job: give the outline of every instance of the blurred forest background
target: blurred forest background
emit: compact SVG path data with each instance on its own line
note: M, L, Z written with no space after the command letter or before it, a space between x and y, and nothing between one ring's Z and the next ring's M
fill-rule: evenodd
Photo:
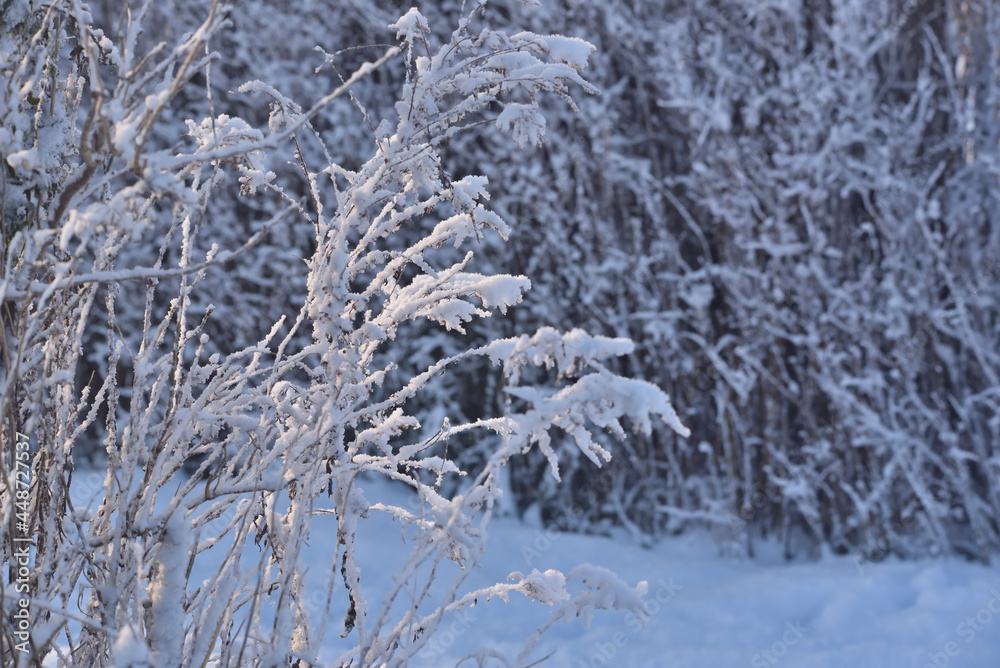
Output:
M602 93L582 98L576 113L561 101L544 101L548 142L529 158L487 129L456 136L445 162L456 180L472 172L489 175L493 208L514 228L509 245L484 239L476 260L485 270L524 273L534 285L522 307L469 327L483 341L549 325L635 339L636 350L616 372L653 382L668 391L692 438L682 440L667 428L610 445L616 460L599 470L575 448L561 448L563 485L550 478L541 452L515 464L509 485L518 512L537 507L550 527L597 532L624 525L642 542L696 525L711 527L726 550L752 554L755 539L778 534L788 555L857 551L871 559L951 552L986 561L1000 544L1000 94L1000 4L989 0L541 0L491 0L486 10L495 28L579 36L596 45L587 77ZM233 92L248 79L264 80L306 106L318 100L337 80L396 41L387 26L411 4L387 0L242 0L231 15L235 27L213 46L222 56L164 115L167 128L224 111L262 129L272 113L264 97ZM218 351L234 350L260 339L280 314L297 311L314 238L307 220L289 219L248 262L234 263L199 292L192 319L211 302L218 308L207 329ZM314 124L347 167L367 160L372 130L395 115L392 105L404 74L402 63L390 63L331 105ZM473 418L501 412L507 400L498 370L486 365L440 377L427 411ZM271 197L214 199L205 238L235 245L286 204ZM449 331L429 323L412 332L398 357L401 378L458 349ZM151 43L195 29L204 12L204 0L166 0L154 4L144 39ZM318 147L303 141L286 161L268 164L293 200L302 198L302 165L322 162ZM440 444L472 466L496 445L481 437ZM461 3L447 0L419 5L431 26L453 26ZM121 285L119 317L143 314L143 287ZM119 2L93 3L98 20L115 31ZM105 367L106 350L95 340L91 369ZM153 257L132 257L135 266L148 266Z

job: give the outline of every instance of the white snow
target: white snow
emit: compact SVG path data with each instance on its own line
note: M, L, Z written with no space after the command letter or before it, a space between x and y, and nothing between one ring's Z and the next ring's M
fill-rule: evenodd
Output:
M505 132L510 132L514 140L520 148L528 145L540 145L544 139L546 123L545 119L536 106L516 103L507 103L495 122L498 129Z
M579 618L559 620L546 632L531 653L531 661L553 654L543 664L546 668L651 667L697 668L726 666L828 668L926 668L996 668L1000 661L1000 568L951 559L869 562L859 556L824 555L819 560L786 562L777 543L758 543L756 560L721 555L714 539L703 531L666 539L649 549L637 545L623 533L608 537L567 534L543 528L535 516L522 521L508 516L492 520L484 553L462 590L467 591L511 580L510 596L498 594L462 607L444 618L439 631L409 664L413 668L452 666L480 648L516 657L528 637L553 616L553 605L572 595ZM374 512L357 526L357 561L369 601L377 605L389 590L411 545L412 531L388 512ZM306 588L306 607L317 619L326 604L326 588L319 585L336 547L336 531L318 516L305 555L311 579ZM374 509L414 507L411 495L385 481L367 481L363 484ZM149 648L125 632L114 646L117 666L152 666ZM104 473L80 470L74 478L74 498L79 507L93 501ZM328 633L318 658L328 664L356 641L353 633L343 640L337 631ZM190 582L203 582L214 566L198 558ZM589 609L588 600L615 597L616 612ZM645 593L641 611L634 611L639 595ZM330 619L338 619L345 610L334 608ZM629 587L617 585L611 573L617 574ZM259 554L251 540L245 554Z
M496 576L506 568L527 567L520 546L545 546L530 566L568 571L582 560L608 567L630 582L649 581L646 610L649 614L646 628L632 614L597 613L590 630L579 624L554 626L535 650L537 657L556 652L544 665L554 668L589 666L776 666L826 667L951 666L992 668L1000 664L1000 570L954 560L865 563L858 558L828 556L817 562L787 563L776 557L743 562L719 556L710 538L702 535L666 540L650 551L624 540L561 534L503 519L493 524L482 570ZM495 603L475 614L478 618L446 648L443 636L438 660L426 649L420 666L449 665L482 642L511 643L545 620L546 611L512 599L509 605Z
M136 633L130 626L126 626L119 635L112 647L112 665L116 668L151 668L156 665L149 649L142 640L136 637Z
M430 32L429 26L425 17L415 8L412 8L396 22L387 26L397 31L396 35L397 39L402 39L412 44L414 40L419 39L421 35Z
M12 153L7 157L7 161L10 166L16 169L29 170L37 170L41 165L41 160L36 146L31 148L22 150ZM0 136L0 140L2 140L3 136Z
M590 55L594 52L595 48L592 44L582 39L557 35L540 35L528 32L522 32L511 36L512 43L534 42L539 44L544 52L548 53L554 61L567 64L579 71L586 68Z
M596 611L588 629L581 618L557 623L545 634L530 656L536 660L555 652L543 665L547 668L573 668L611 666L646 667L791 666L807 668L923 667L996 668L1000 659L1000 569L953 559L869 562L860 557L826 555L816 561L785 562L777 544L760 545L754 561L721 556L712 538L703 532L667 539L647 550L620 534L610 538L560 533L542 528L537 521L505 517L493 520L484 556L464 588L471 589L524 574L553 600L560 600L563 582L572 594L574 580L608 568L634 587L646 581L645 614ZM516 656L526 638L551 617L552 608L515 593L505 603L499 596L455 612L443 620L441 631L410 663L413 668L451 666L482 646ZM405 550L400 524L382 512L358 526L358 562L372 601L379 601L392 583ZM328 570L336 532L314 531L307 554L314 574ZM368 495L405 508L409 497L381 482L367 488ZM352 641L330 633L320 659L331 660ZM585 561L594 568L575 569ZM565 582L555 571L567 574Z

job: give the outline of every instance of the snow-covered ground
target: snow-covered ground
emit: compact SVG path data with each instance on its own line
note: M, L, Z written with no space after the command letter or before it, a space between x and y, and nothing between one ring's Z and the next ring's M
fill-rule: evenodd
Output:
M566 572L583 561L610 568L632 584L643 579L649 583L647 628L627 613L598 612L588 630L579 619L573 624L558 623L545 636L533 656L553 655L539 665L547 668L618 667L842 667L993 668L1000 666L1000 566L986 567L954 559L865 563L854 557L827 556L816 562L785 562L777 546L759 546L756 560L740 560L721 556L710 535L702 534L664 540L649 550L628 540L556 533L512 518L497 518L491 526L486 553L469 585L483 585L504 580L509 572L555 568ZM444 631L421 652L414 666L449 666L480 645L493 645L515 656L523 640L548 618L552 610L518 595L508 603L498 600L460 612L442 626ZM375 588L389 584L392 546L399 543L399 525L373 517L368 539L361 542L366 575ZM329 550L318 549L328 570Z
M645 630L627 615L604 613L587 630L580 624L554 627L540 648L539 656L556 651L544 665L553 667L612 666L775 666L850 667L942 666L995 668L1000 665L1000 568L975 565L956 560L860 563L855 558L827 557L813 563L787 563L779 557L740 561L721 557L708 536L664 540L653 549L643 549L623 540L546 533L503 518L494 524L483 569L493 575L529 568L522 553L551 543L530 567L568 569L582 560L611 568L630 581L649 581L648 611L652 614ZM538 606L506 606L500 602L483 613L443 654L456 655L475 640L527 634L544 616Z
M758 558L746 561L721 556L710 535L697 534L664 540L647 550L624 537L613 539L545 531L538 523L500 516L491 525L486 554L467 583L466 590L504 580L509 573L554 568L567 572L582 561L610 568L631 584L643 579L649 583L646 629L629 613L597 612L589 629L581 621L553 626L533 653L543 668L656 667L752 667L995 668L1000 665L1000 569L951 559L865 563L854 557L826 556L817 561L784 562L777 545L758 546ZM550 608L515 594L507 604L498 598L452 615L411 665L430 668L452 666L469 652L486 644L515 656L528 636L551 616ZM364 582L376 610L405 550L399 524L374 511L357 536ZM310 575L318 577L330 572L336 533L315 525L308 553ZM343 610L333 610L324 657L332 661L355 637L338 638ZM404 505L408 498L382 484L368 484L368 499ZM326 597L318 588L312 592L317 604ZM100 473L80 477L96 483Z

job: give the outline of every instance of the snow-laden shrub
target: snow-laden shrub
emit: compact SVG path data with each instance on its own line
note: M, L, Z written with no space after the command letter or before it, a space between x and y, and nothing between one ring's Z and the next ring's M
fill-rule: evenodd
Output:
M71 666L314 665L328 630L356 640L332 665L404 665L433 636L444 615L481 600L518 593L555 608L552 620L589 615L596 607L641 611L644 582L631 588L603 569L580 568L567 575L583 587L574 596L561 572L512 573L509 581L467 591L462 584L479 556L509 460L537 448L560 475L552 436L565 433L583 457L599 465L611 458L596 434L624 436L623 419L648 434L655 415L679 433L686 433L664 393L649 383L615 375L606 363L633 350L630 341L546 328L440 356L417 373L400 373L400 344L430 322L452 331L518 303L530 283L521 276L479 270L473 248L491 234L505 239L508 225L486 206L491 194L482 175L450 176L442 150L469 127L490 122L518 144L541 141L546 125L537 101L549 93L571 102L572 89L596 92L581 76L592 48L582 40L529 32L508 34L485 27L481 2L459 17L458 28L439 41L415 8L390 26L399 43L330 85L320 98L300 106L271 82L250 80L237 91L269 107L266 129L232 113L211 96L211 74L225 64L211 48L230 24L230 7L212 2L201 24L162 43L142 32L150 1L122 12L117 35L98 28L80 0L4 2L0 42L0 157L4 163L2 311L3 363L0 384L5 460L13 461L13 434L28 434L32 449L29 502L16 504L16 477L5 476L0 501L0 545L5 563L21 540L30 536L30 635L25 644L8 632L2 639L3 664L26 665L45 656ZM197 300L222 270L252 262L276 229L310 231L299 309L267 324L258 341L239 341L233 350L213 348L208 323L239 314ZM403 75L392 118L373 119L360 104L356 121L369 127L370 157L349 169L314 125L333 101L349 98L356 84L396 65ZM466 421L425 413L418 399L438 377L477 357L499 367L510 403L507 413ZM407 526L410 552L384 601L370 600L355 545L371 513L387 513ZM272 201L244 239L213 238L214 198L227 193ZM70 491L79 449L97 434L103 441L107 472L93 508L76 506ZM337 535L325 605L318 610L307 597L303 553L311 531ZM494 433L494 449L469 476L438 443L475 431ZM411 488L418 511L365 499L372 476ZM537 635L514 657L486 647L472 658L527 666ZM207 82L206 117L178 118L175 110ZM270 162L275 155L291 155L302 181L296 188L281 180ZM12 615L21 590L6 578L2 614ZM444 586L429 587L450 560L465 568ZM141 294L138 312L123 313L120 294ZM83 364L95 341L103 342L102 359ZM450 494L441 493L444 477L459 477ZM195 583L193 569L210 575Z

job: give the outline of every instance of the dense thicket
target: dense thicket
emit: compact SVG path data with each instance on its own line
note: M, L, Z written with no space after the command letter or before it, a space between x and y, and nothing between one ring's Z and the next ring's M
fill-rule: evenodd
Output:
M580 146L572 163L576 221L553 215L528 234L535 263L578 275L546 293L534 271L538 311L553 319L584 316L588 326L630 335L643 343L629 366L670 389L695 433L690 447L669 437L633 442L632 469L605 497L603 508L651 530L672 529L690 520L707 521L741 542L759 531L780 531L790 554L811 543L881 555L951 549L985 558L998 543L997 280L1000 276L997 195L996 8L984 4L808 3L689 3L658 17L652 3L627 22L631 39L614 39L615 22L595 11L585 23L598 35L605 95L583 112L612 119L609 131ZM557 253L544 239L575 238L573 253ZM552 311L553 294L576 306Z
M751 552L753 536L778 532L791 554L820 545L878 556L954 551L984 559L1000 542L1000 371L998 177L998 8L991 2L856 0L565 2L522 3L502 0L487 6L493 21L508 28L576 34L596 44L590 77L602 94L578 99L579 111L545 101L548 141L528 159L490 132L469 131L445 147L453 177L484 172L495 186L492 205L515 229L507 249L483 239L482 263L529 276L534 286L519 312L474 326L474 336L506 335L539 325L577 326L639 342L618 370L653 381L670 392L694 436L680 442L669 429L628 439L612 475L600 472L571 448L560 456L567 487L551 484L543 456L517 465L509 483L520 508L538 503L547 521L567 528L597 530L606 523L623 524L640 536L708 523L726 545ZM388 25L406 2L245 2L217 44L224 59L211 73L215 100L260 125L268 116L260 101L229 93L252 72L302 99L316 98L319 84L363 59L366 49L341 52L313 76L326 51L389 41ZM290 226L256 268L231 272L218 283L219 295L239 307L216 340L238 342L281 310L304 273L292 256L308 254L310 240ZM365 128L389 117L402 70L389 66L332 106L316 124L345 161L360 160ZM480 418L511 401L495 373L486 366L442 379L428 405L443 414ZM455 341L435 325L415 330L398 361L420 366L455 350ZM217 201L215 224L236 231L272 214L241 201ZM458 437L453 445L470 462L483 461L494 443ZM435 26L448 26L461 3L445 2L422 8ZM163 6L162 24L183 32L186 2ZM206 97L195 95L176 118L204 116Z
M998 10L992 3L839 2L550 4L521 20L583 34L596 44L595 80L603 95L582 100L579 113L552 123L541 163L527 166L487 143L487 174L508 186L497 203L517 224L507 262L533 279L534 289L514 324L582 322L593 331L632 337L640 345L623 367L669 389L695 436L680 441L667 431L630 440L613 479L571 454L564 463L576 485L551 488L535 470L514 479L522 504L538 501L551 522L584 529L608 519L652 534L707 522L727 543L752 552L752 537L777 531L790 555L822 544L875 557L953 550L985 559L1000 542L1000 389L998 147ZM479 145L469 140L464 155L475 156Z
M346 64L337 54L320 55L317 79L301 78L301 41L276 39L313 18L250 2L242 14L220 2L125 6L117 23L106 2L102 26L80 0L8 0L0 4L0 414L0 563L0 664L124 668L226 666L407 666L459 611L517 593L554 610L519 649L484 644L465 659L523 667L536 664L537 640L553 624L613 608L642 618L647 582L629 586L608 570L583 564L569 571L510 572L501 583L472 584L511 460L537 449L560 477L553 435L568 434L583 457L599 466L612 458L599 435L625 438L625 424L649 435L656 417L687 434L662 389L614 373L612 361L635 348L628 340L540 326L507 338L458 337L472 322L517 306L530 282L480 258L508 238L510 229L488 204L497 188L452 155L463 133L489 128L521 150L544 140L541 100L597 92L583 77L593 46L566 36L494 29L478 4L443 17L401 8L382 24L389 42ZM499 411L470 415L460 408L462 367L484 361L510 401ZM373 542L371 516L381 514L401 528L402 541L377 564L363 562L356 547ZM472 459L458 446L477 433L489 446Z

